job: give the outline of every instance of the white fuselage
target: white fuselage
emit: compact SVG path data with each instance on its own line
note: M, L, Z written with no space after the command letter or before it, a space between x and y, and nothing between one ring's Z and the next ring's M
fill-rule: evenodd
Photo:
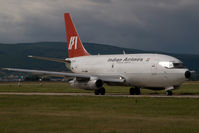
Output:
M126 81L123 85L134 86L145 87L164 88L172 86L179 86L186 80L185 73L189 69L185 68L168 68L161 65L160 66L160 62L162 62L182 63L181 61L173 57L165 55L159 54L125 54L121 55L100 55L84 56L72 58L68 58L71 62L70 66L66 65L72 72L77 73L89 74L108 75L120 75L126 79Z

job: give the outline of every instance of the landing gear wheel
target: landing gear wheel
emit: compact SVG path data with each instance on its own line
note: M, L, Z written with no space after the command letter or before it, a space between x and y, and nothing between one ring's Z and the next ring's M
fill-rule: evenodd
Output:
M130 88L130 92L129 90L130 95L140 95L141 94L140 89L139 87L134 87L136 88Z
M166 95L169 96L173 95L172 94L172 91L168 90L167 92L166 90Z
M100 90L101 95L105 95L105 88L103 86Z
M135 87L135 93L136 95L140 95L141 94L140 89L139 87Z
M129 93L131 94L129 95L134 95L135 93L135 88L130 88Z
M99 89L95 89L94 93L96 94L94 95L99 95L100 94Z
M95 95L100 95L98 94L105 95L105 88L103 87L99 89L95 89L95 93L94 91Z

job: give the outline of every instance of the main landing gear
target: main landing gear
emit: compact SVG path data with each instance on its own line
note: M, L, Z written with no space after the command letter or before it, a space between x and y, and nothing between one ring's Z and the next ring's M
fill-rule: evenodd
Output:
M105 95L105 89L106 88L102 87L98 89L95 89L95 93L94 91L95 95L100 95L98 94Z
M167 90L169 91L166 91L166 95L169 96L171 96L173 94L171 90Z
M129 90L130 95L140 95L141 94L140 89L139 87L135 87L133 88L134 87L130 88L130 92Z

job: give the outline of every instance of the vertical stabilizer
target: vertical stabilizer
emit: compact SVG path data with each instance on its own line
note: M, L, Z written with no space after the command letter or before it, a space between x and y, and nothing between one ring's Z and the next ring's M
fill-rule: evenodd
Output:
M67 39L68 53L69 58L77 57L82 56L88 56L89 54L84 47L81 41L74 25L69 13L66 13L64 14L65 20L66 35Z

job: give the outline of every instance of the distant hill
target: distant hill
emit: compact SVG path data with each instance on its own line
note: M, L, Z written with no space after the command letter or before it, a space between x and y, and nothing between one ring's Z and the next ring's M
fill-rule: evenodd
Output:
M65 64L59 63L39 60L33 59L28 58L27 55L32 55L48 57L65 58L67 57L67 54L66 43L60 42L42 42L38 43L31 43L9 44L0 44L0 68L7 67L23 68L34 69L50 70L57 71L65 71L66 69L64 65ZM122 54L124 50L127 53L161 53L171 55L183 61L187 67L198 72L199 72L199 55L183 54L166 53L155 51L156 52L149 51L145 51L141 50L124 48L113 46L101 44L89 43L84 43L84 45L88 52L92 54Z

